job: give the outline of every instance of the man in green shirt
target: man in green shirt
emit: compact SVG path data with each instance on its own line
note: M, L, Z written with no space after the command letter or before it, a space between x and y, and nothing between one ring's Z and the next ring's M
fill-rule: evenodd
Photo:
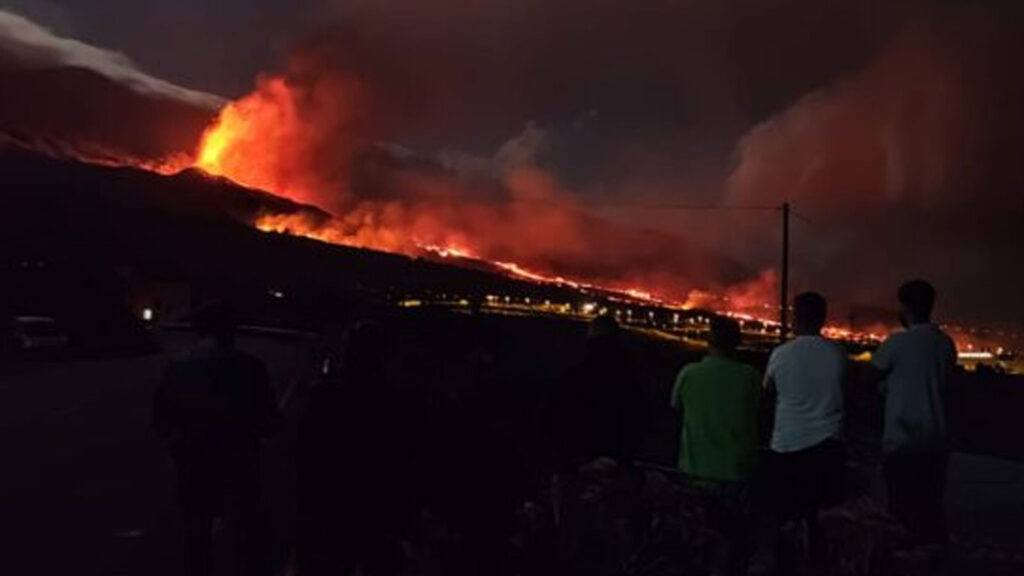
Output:
M741 337L738 323L728 318L717 317L712 321L709 339L710 352L702 361L685 366L677 376L671 399L671 406L682 415L679 467L690 476L696 479L724 482L742 482L750 479L756 465L758 447L758 413L761 389L761 377L755 369L736 360L735 355Z
M717 563L724 574L746 574L753 549L748 481L752 478L757 463L758 441L758 413L762 380L756 370L734 358L742 335L738 323L728 318L716 317L711 323L709 339L710 352L702 361L685 366L678 374L671 398L671 405L682 417L679 466L704 493L708 526L722 534L726 545L719 556Z

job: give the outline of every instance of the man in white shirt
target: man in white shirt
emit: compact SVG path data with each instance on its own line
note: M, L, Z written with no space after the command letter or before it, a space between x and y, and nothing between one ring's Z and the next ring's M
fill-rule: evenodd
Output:
M801 519L807 522L812 555L821 552L816 516L820 509L837 503L842 498L845 449L840 439L843 422L843 386L848 360L839 345L820 335L827 316L827 301L818 293L803 293L794 299L795 339L776 348L771 354L765 378L766 392L775 394L775 418L769 453L765 463L766 501L779 520Z
M885 420L882 446L890 512L905 525L916 543L943 544L948 540L944 510L947 454L944 400L947 387L956 365L956 349L952 339L930 321L936 295L934 288L924 280L915 280L901 285L897 294L901 305L901 321L907 329L890 336L873 355L872 362L874 379L883 383L882 390L885 395Z

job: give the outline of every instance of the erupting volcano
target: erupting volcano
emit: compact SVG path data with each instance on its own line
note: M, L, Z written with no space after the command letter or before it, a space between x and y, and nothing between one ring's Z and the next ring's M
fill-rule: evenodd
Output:
M1020 130L1019 97L1017 36L984 14L960 11L894 28L836 68L808 69L806 77L762 73L780 68L765 56L775 50L750 30L732 31L745 41L725 52L745 58L724 63L693 44L685 26L724 14L693 14L683 5L656 3L634 14L651 32L640 39L619 34L618 6L566 5L552 13L550 3L525 3L516 17L490 19L486 3L437 6L405 2L400 10L361 3L315 29L294 30L280 64L266 69L270 54L259 56L229 82L215 71L181 70L170 76L216 92L239 94L252 70L267 69L248 94L231 101L169 82L137 68L125 55L60 37L22 18L0 11L0 80L16 89L0 93L0 139L50 156L109 166L127 166L233 191L237 196L265 198L254 189L292 202L253 202L229 214L233 221L267 232L309 237L325 243L388 252L575 290L613 291L626 300L734 311L771 319L777 310L779 219L768 208L790 202L801 215L793 225L792 292L811 289L827 294L837 318L853 317L858 309L893 307L892 288L910 275L929 278L942 287L944 320L1012 326L1021 323L1015 267L992 264L1018 260ZM802 51L773 53L779 63L799 60ZM706 206L712 210L660 210L659 206ZM537 28L542 16L553 28Z
M195 155L196 169L323 209L334 216L327 221L302 214L265 214L252 223L263 231L295 234L333 243L451 261L483 261L512 276L540 283L614 290L636 299L690 306L709 304L747 309L763 307L771 300L775 282L773 273L742 283L743 271L723 258L684 246L678 238L626 229L587 214L553 176L528 159L504 168L488 180L470 179L399 146L385 144L367 135L372 123L361 116L372 109L370 92L364 84L329 73L300 82L289 76L261 77L254 92L224 107L204 134ZM720 297L710 296L727 284L736 285Z

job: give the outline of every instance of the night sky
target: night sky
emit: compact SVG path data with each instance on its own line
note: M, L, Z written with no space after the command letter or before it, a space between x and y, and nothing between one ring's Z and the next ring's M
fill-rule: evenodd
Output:
M1014 2L886 0L681 1L535 0L346 2L341 0L178 0L170 2L123 0L4 0L0 5L64 35L123 53L149 74L192 88L234 98L248 92L258 72L295 70L295 61L313 61L359 77L374 88L383 121L374 123L371 135L431 155L472 163L537 134L535 160L583 199L650 204L677 202L765 205L791 200L804 217L794 231L795 288L818 288L851 305L890 305L894 286L909 275L935 279L950 317L1024 323L1020 272L1013 266L1024 254L1016 229L1024 214L1018 157L1024 150L1021 25L1023 11ZM722 212L716 215L603 210L609 216L667 230L709 245L757 270L776 262L776 221L764 215Z

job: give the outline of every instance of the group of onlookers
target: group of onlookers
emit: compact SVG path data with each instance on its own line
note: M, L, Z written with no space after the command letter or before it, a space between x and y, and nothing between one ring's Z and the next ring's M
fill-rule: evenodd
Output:
M711 321L708 355L678 372L669 402L682 418L678 467L706 498L711 520L728 540L727 570L740 574L753 564L779 564L779 527L796 520L806 527L808 560L824 562L819 512L843 499L846 456L844 437L844 392L851 386L879 385L885 395L884 468L890 512L906 526L914 544L943 545L947 539L943 508L946 456L944 391L956 362L955 345L930 319L936 292L926 281L912 281L901 286L898 294L905 331L893 335L874 352L870 366L854 370L841 346L821 335L827 316L827 301L817 293L803 293L794 299L794 337L771 352L764 375L740 360L741 328L734 320L720 316ZM464 542L480 570L501 573L524 479L513 448L487 421L490 411L457 394L435 406L433 422L390 381L386 368L389 347L379 327L364 323L351 330L343 351L312 390L299 424L297 447L298 569L301 574L345 574L358 567L365 574L397 574L401 571L402 538L425 508L442 514ZM281 426L264 364L234 348L234 319L223 305L202 310L194 320L201 344L187 357L169 366L154 402L154 425L176 459L178 500L184 517L189 573L208 574L213 570L212 535L216 517L235 522L245 574L270 574L266 521L260 514L259 439ZM556 525L571 532L583 489L580 473L588 467L614 471L638 495L644 479L634 461L652 418L637 367L622 342L620 327L612 317L602 316L591 322L582 359L555 383L546 404L543 435L551 451L553 517ZM771 414L771 435L764 447L765 414Z
M929 283L917 279L899 287L900 318L906 329L889 337L873 354L869 366L855 370L841 346L821 335L827 316L827 300L812 291L794 298L795 337L772 351L764 377L736 358L741 333L736 321L719 317L711 323L708 357L681 369L670 401L683 417L679 467L691 477L714 487L719 493L728 488L734 498L749 499L751 516L767 519L769 542L780 524L795 519L805 523L810 561L822 563L824 551L818 519L819 511L843 499L846 453L843 436L844 392L848 387L878 385L885 396L885 423L882 441L889 510L907 529L913 545L940 545L947 541L943 502L947 454L943 398L957 359L953 341L930 320L936 292ZM767 400L773 419L768 451L760 450L761 406ZM738 556L754 552L751 535L739 532L731 536ZM747 517L746 528L759 523Z

